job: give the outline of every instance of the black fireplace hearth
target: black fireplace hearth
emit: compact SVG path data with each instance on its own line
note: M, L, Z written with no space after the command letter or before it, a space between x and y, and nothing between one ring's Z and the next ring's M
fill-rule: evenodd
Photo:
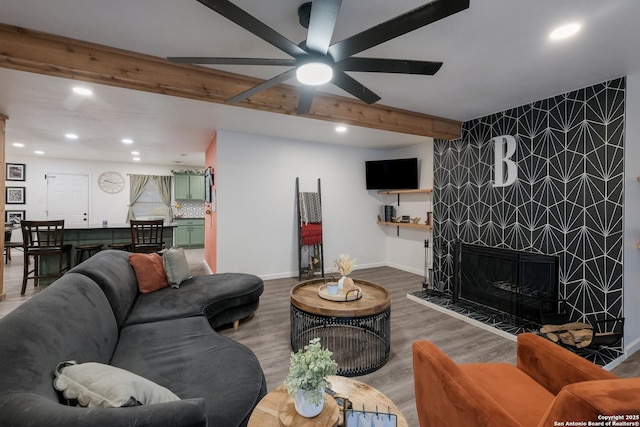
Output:
M469 302L502 312L513 317L516 324L524 321L540 323L540 307L544 300L558 300L558 287L559 259L555 256L459 243L455 247L453 300Z

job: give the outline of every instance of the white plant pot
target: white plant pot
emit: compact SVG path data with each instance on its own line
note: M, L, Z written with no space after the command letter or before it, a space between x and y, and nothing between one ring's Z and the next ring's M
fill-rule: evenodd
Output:
M343 275L338 281L338 288L341 292L344 288L344 282L347 277Z
M324 389L321 389L320 391L322 398L319 404L317 405L312 404L305 400L302 390L297 391L294 397L294 403L296 411L302 416L307 418L311 418L316 416L322 411L324 403Z

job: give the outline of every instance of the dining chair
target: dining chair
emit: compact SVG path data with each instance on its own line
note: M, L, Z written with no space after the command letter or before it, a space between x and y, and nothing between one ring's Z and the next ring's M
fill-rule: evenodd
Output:
M21 295L25 294L27 279L34 279L34 286L38 286L40 278L57 278L63 275L71 267L71 253L72 245L64 244L64 220L42 221L26 221L22 220L21 225L23 240L24 261L23 276ZM57 271L51 271L54 266L41 266L39 258L44 257L57 257ZM30 257L33 257L33 269L29 270L30 262Z
M13 229L5 229L4 235L5 235L4 245L5 265L12 259L11 249L15 249L22 248L22 242L12 242L11 240Z
M161 251L164 247L164 242L162 241L163 231L163 224L164 220L160 219L158 220L130 220L132 252L152 253Z

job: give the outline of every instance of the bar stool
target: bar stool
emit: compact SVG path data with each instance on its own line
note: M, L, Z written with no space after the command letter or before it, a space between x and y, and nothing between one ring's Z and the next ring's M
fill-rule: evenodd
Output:
M89 255L86 257L89 258L102 249L103 244L85 244L81 245L76 245L75 247L76 251L75 264L76 265L80 264L84 259L85 255Z
M71 253L72 245L68 244L64 244L64 220L44 221L29 221L21 220L21 226L23 238L24 262L21 296L25 294L27 279L34 279L34 286L38 286L40 278L57 278L61 276L70 269ZM52 272L46 271L40 271L40 258L44 256L57 257L57 270ZM30 256L34 258L34 268L30 270L29 265Z
M127 251L131 251L131 243L112 243L107 246L111 249Z
M22 242L11 242L10 239L11 241L12 230L8 229L10 230L5 230L5 241L4 246L5 264L6 264L12 259L11 254L11 249L15 249L22 248L23 244Z

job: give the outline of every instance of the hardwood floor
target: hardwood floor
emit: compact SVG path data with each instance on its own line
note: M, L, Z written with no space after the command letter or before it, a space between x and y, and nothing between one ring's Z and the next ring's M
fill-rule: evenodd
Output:
M396 403L406 418L410 426L418 426L414 396L411 345L415 340L430 339L458 363L477 362L498 362L515 363L516 344L512 341L411 301L406 297L407 293L420 289L422 278L414 274L387 267L356 270L351 276L378 283L386 287L392 293L391 320L391 354L388 363L378 371L356 378L378 389ZM269 391L282 383L288 371L290 351L289 322L289 291L298 281L296 277L266 281L259 308L253 316L241 322L239 329L222 328L218 332L249 347L257 356L265 373ZM20 296L22 269L22 254L14 250L13 260L6 266L4 286L8 298L0 303L0 318L41 290L28 283L27 295ZM640 376L640 351L614 369L614 373L623 377ZM206 274L202 260L202 250L186 250L192 274Z

